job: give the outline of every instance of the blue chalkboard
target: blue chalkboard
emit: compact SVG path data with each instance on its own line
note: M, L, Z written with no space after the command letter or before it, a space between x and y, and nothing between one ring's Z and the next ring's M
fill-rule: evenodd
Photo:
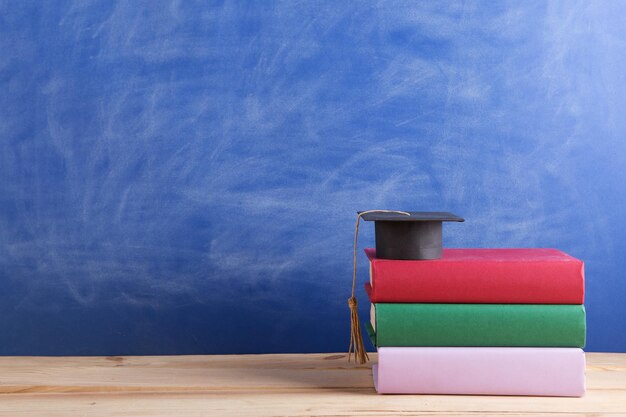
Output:
M172 1L139 2L113 1L0 2L0 354L154 354L343 351L348 343L352 235L356 210L379 208L453 211L467 220L445 229L444 244L451 247L556 247L586 261L588 350L626 351L626 232L626 140L626 10L621 2L457 2L190 2ZM362 246L373 245L372 225L362 226ZM368 265L361 255L359 289L366 278ZM368 315L364 292L359 290L362 316Z

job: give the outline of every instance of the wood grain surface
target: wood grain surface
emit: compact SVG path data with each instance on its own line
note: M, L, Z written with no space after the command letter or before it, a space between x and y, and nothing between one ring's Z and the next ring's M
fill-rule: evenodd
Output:
M373 389L370 365L348 364L345 354L304 354L193 356L90 357L0 357L0 416L11 416L241 416L523 416L539 415L566 416L626 416L626 354L604 353L587 353L587 395L582 398L560 398L481 396L377 395Z

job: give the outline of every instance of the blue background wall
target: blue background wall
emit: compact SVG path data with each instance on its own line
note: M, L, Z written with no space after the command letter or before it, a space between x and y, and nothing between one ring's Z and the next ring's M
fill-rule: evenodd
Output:
M588 350L626 351L626 226L626 139L626 12L621 2L481 2L443 3L403 1L365 2L139 2L82 0L73 2L0 2L0 354L118 354L341 351L347 349L353 223L356 209L386 208L453 211L465 217L467 223L447 225L444 237L447 247L558 247L586 261L588 328ZM373 226L364 225L362 246L373 245ZM368 269L361 255L359 289ZM364 293L359 291L363 316L367 310Z

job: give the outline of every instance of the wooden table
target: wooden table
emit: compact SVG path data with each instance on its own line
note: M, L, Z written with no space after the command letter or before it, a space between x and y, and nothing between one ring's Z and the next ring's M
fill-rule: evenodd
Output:
M213 356L105 357L0 357L0 416L7 416L159 416L340 416L462 416L526 416L535 415L572 416L626 416L626 354L587 353L587 395L582 398L393 395L378 395L373 391L370 365L359 366L347 363L345 354L241 355Z

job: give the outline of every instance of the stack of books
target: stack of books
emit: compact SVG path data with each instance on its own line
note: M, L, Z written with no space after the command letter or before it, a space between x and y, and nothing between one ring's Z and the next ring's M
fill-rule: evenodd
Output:
M402 260L377 258L375 249L365 249L370 262L370 282L365 285L371 304L370 322L365 324L371 339L378 351L378 363L373 366L374 385L379 393L398 394L475 394L498 395L579 396L585 393L585 358L582 349L585 345L586 327L584 300L584 262L555 249L443 249L443 257L432 260Z

